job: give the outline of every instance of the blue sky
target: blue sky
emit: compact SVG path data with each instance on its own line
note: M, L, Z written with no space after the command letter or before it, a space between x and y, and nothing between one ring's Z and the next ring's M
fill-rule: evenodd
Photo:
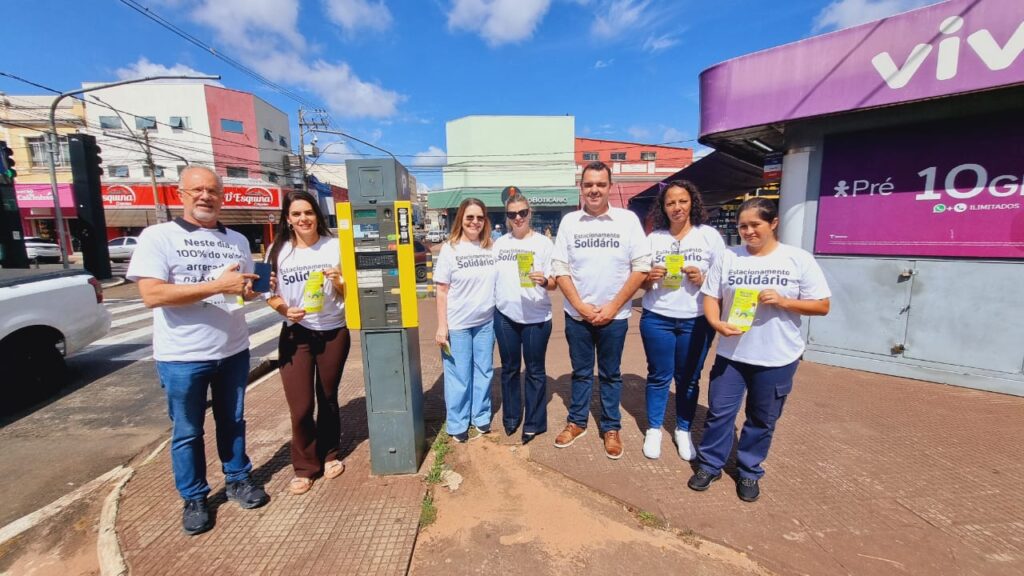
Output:
M334 127L394 152L427 186L440 187L440 175L431 165L444 163L445 121L472 114L574 114L578 136L697 147L699 74L703 69L727 59L911 9L936 0L786 0L772 3L747 0L222 0L128 0L150 10L313 105L327 110ZM165 72L220 74L226 87L253 92L291 116L294 143L299 102L253 79L136 12L120 0L4 0L7 56L0 70L61 90L75 89L84 81L100 82ZM368 153L373 150L350 141L331 146L331 155L321 161L343 161L345 152ZM43 93L37 89L0 76L0 90L10 94Z

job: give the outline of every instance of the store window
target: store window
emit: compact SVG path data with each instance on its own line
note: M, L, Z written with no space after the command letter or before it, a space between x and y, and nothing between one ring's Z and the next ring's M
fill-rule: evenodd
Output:
M157 165L159 166L155 166L154 172L156 177L163 177L165 174L165 167ZM145 177L151 177L151 171L149 166L143 166L143 173Z
M626 152L612 152L609 158L613 161L626 161Z
M129 169L127 165L110 165L105 167L105 174L111 177L125 178L129 177Z
M140 130L156 130L157 128L156 118L153 116L136 116L135 119L136 128Z
M242 121L227 119L221 119L220 121L221 129L226 132L242 134L244 133L244 125Z
M596 152L583 152L583 160L588 162L593 161L597 161L599 158L599 154Z
M650 151L645 152L640 152L640 159L643 161L656 161L656 152Z
M117 116L99 116L100 128L106 130L122 130L124 127L122 120Z
M48 167L50 162L49 147L45 137L41 136L39 137L26 138L26 143L30 151L31 165L34 168L39 168ZM56 167L67 166L69 162L69 152L67 136L60 137L60 152L56 159Z
M227 177L236 178L249 178L249 169L242 167L238 167L228 166L226 169L226 173Z

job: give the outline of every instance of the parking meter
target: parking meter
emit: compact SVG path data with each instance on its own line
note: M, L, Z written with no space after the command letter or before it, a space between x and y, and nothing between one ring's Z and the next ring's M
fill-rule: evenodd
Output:
M372 473L376 475L416 473L425 453L422 381L420 363L411 192L408 171L396 160L346 160L350 201L336 204L336 210L342 269L345 280L345 311L348 328L360 331L369 432Z

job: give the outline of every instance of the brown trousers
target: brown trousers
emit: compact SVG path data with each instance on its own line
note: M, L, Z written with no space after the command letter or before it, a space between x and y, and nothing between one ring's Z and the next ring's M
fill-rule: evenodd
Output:
M338 458L340 428L338 390L345 362L349 354L351 342L349 330L345 328L323 331L314 331L297 324L289 326L285 323L282 327L279 343L280 372L291 418L292 430L291 455L296 477L312 478L322 473L324 463Z

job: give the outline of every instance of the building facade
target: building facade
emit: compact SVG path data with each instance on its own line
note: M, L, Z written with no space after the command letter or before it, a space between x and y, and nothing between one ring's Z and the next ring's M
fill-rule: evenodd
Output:
M610 198L612 205L625 208L632 197L646 189L654 182L658 182L693 163L693 149L686 148L577 137L575 142L576 184L581 180L583 167L592 162L600 161L608 165L612 173L612 187Z

